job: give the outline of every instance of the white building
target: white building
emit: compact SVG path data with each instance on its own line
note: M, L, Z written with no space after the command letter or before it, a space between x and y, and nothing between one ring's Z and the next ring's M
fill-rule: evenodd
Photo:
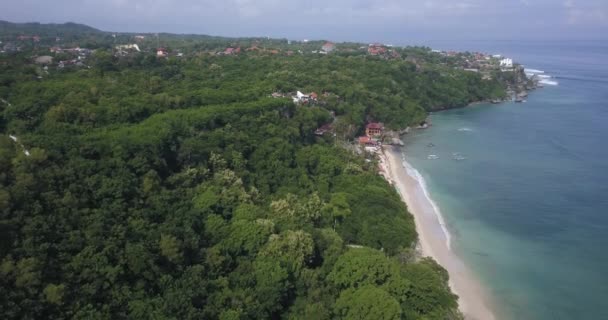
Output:
M128 50L132 49L137 51L139 52L141 51L138 45L139 44L128 44L124 45L120 45L116 46L116 49L119 50Z
M508 68L512 68L513 66L513 60L509 58L505 58L500 61L500 67Z

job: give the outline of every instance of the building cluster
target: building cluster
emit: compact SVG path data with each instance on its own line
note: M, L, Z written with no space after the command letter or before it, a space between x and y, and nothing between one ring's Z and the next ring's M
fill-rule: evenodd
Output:
M64 68L68 66L85 67L84 61L92 54L93 50L85 48L81 48L79 47L63 49L58 47L51 48L51 52L60 53L67 53L76 57L73 59L63 60L58 62L58 68Z
M383 136L384 132L384 127L383 123L377 122L371 122L366 125L365 130L365 135L359 137L358 140L359 144L365 147L376 147L381 145L381 140Z
M432 50L432 52L442 55L442 56L451 58L451 63L455 63L457 68L471 72L479 72L484 80L492 80L492 71L500 70L506 72L515 70L515 64L511 58L507 58L497 54L492 55L479 52L460 52L448 51Z
M21 35L17 37L17 40L22 41L26 41L30 40L36 42L40 42L41 39L40 36L36 35L31 35L33 36L27 35Z
M126 44L122 45L119 45L115 46L116 52L115 50L115 55L118 56L125 56L131 54L129 53L137 52L141 52L141 51L138 44Z
M1 51L0 49L0 53L10 53L17 52L21 51L21 47L13 43L7 43L3 45Z
M367 53L372 56L377 56L382 57L387 59L394 58L398 58L401 56L400 55L396 50L392 48L392 46L379 43L373 43L368 45L367 49ZM363 50L366 47L362 47Z

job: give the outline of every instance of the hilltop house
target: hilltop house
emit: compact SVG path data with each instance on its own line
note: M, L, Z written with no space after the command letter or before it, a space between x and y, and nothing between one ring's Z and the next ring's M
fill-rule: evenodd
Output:
M513 60L509 58L505 58L500 61L500 67L507 68L512 68L513 66Z

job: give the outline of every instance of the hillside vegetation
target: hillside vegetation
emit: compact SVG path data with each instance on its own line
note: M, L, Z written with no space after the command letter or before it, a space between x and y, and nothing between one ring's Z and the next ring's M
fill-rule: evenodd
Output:
M504 94L504 83L438 63L429 51L419 48L399 49L403 58L389 60L354 53L282 55L247 52L234 56L190 54L180 58L158 58L150 51L119 57L104 45L107 34L87 40L102 44L79 69L33 66L32 56L48 50L42 45L25 46L22 52L0 55L0 310L3 319L123 319L331 319L459 319L456 296L449 291L447 273L431 259L415 259L414 248L417 237L412 217L394 189L377 174L375 165L337 145L354 137L368 120L382 121L395 130L424 120L428 111L458 106ZM296 91L325 93L315 105L295 105L290 98L270 98L271 93ZM336 135L315 136L315 129L334 120ZM215 43L233 44L235 39L210 38ZM406 56L416 57L417 62L407 61Z

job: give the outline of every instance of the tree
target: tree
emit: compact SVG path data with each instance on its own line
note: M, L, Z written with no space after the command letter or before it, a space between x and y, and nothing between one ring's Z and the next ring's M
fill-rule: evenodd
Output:
M335 284L339 288L343 289L360 287L366 285L382 285L390 281L397 270L396 265L387 257L382 253L376 250L368 248L353 248L346 251L336 262L331 272L328 276L328 280Z
M182 258L181 248L181 242L175 237L171 235L162 234L159 243L159 247L162 255L170 261L176 263L180 262Z
M401 319L402 311L398 302L387 292L379 288L371 286L365 286L357 289L348 289L342 292L335 304L334 310L336 317L347 320L373 320L379 319L388 320L394 320Z
M45 287L44 291L43 291L47 302L52 303L50 304L61 305L63 302L63 298L65 291L65 285L62 284L58 285L52 284L50 284Z
M349 206L346 193L336 193L332 194L330 202L325 206L324 210L333 220L333 227L335 231L335 229L338 222L343 220L351 214L350 206Z
M261 250L260 255L264 257L275 259L291 273L297 274L310 260L312 256L314 245L312 238L309 234L301 230L295 231L288 230L281 234L271 236L266 246Z

